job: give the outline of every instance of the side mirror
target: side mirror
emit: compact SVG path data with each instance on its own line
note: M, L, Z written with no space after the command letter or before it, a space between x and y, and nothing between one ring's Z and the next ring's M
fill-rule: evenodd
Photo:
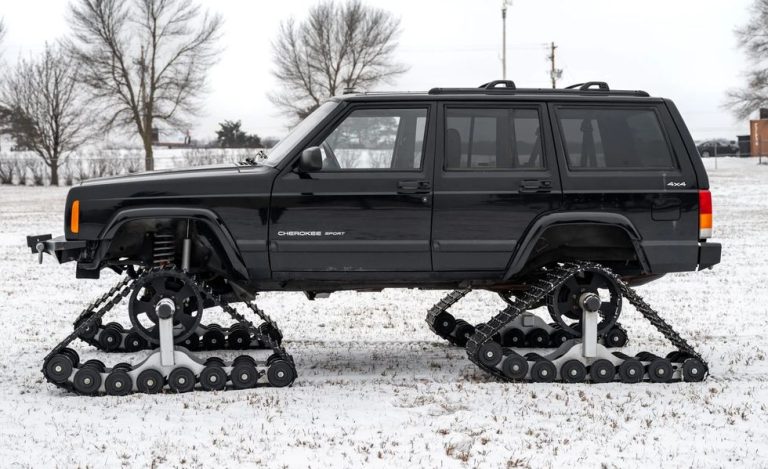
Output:
M320 171L323 166L321 148L316 146L307 148L302 153L298 165L298 171L307 173Z

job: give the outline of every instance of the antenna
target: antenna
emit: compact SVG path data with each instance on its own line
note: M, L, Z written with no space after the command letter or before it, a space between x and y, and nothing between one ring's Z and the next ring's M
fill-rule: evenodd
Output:
M506 21L507 7L512 5L512 0L502 0L502 27L502 79L506 81Z

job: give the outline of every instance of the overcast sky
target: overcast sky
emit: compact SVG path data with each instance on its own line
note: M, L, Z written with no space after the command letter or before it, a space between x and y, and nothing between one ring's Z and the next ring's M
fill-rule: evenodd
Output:
M748 123L736 121L722 106L726 89L741 85L746 59L736 47L733 29L748 19L749 0L657 0L631 1L609 0L515 0L507 15L507 75L522 87L549 87L546 43L556 42L558 68L564 69L561 85L592 80L607 81L612 88L643 89L653 94L675 100L696 139L719 137L734 139L736 135L748 133ZM402 30L397 57L411 69L391 84L378 89L425 90L435 86L474 86L501 77L501 0L364 0L370 4L391 11L402 19ZM211 138L220 120L241 118L245 130L263 135L284 135L288 121L267 99L266 92L281 87L271 75L271 44L281 20L294 16L300 19L316 0L258 1L236 0L204 0L205 7L224 16L221 60L210 70L210 89L203 114L197 119L192 130L194 138ZM0 0L0 17L4 17L8 32L3 50L5 62L14 62L19 55L39 52L45 43L67 34L66 0Z

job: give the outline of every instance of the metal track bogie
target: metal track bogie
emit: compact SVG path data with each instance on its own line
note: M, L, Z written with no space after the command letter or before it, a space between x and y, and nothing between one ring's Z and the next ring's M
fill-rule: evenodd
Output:
M87 335L85 331L93 331L98 321L140 284L142 278L167 272L177 277L186 275L169 266L156 267L140 273L135 279L123 278L108 292L90 305L81 313L74 331L55 347L44 359L43 372L48 381L60 387L82 394L107 394L121 395L131 392L158 392L168 388L177 392L185 392L195 389L198 385L204 389L221 390L228 385L236 389L266 385L282 387L292 384L296 377L295 367L292 359L270 334L264 334L229 304L221 300L206 283L184 277L189 281L195 281L202 295L228 314L257 341L272 350L267 360L257 361L249 355L242 355L230 363L220 359L212 357L204 361L185 348L174 344L172 311L176 308L174 302L156 302L159 325L165 332L160 334L160 347L137 365L119 364L107 369L101 362L90 360L80 365L76 352L65 347L77 337L85 336L98 339L99 332ZM274 330L279 331L270 318L254 305L247 305ZM203 375L211 382L202 383ZM216 382L218 376L226 382ZM213 373L204 373L212 368ZM150 377L142 382L143 376ZM132 383L129 391L126 385ZM64 375L69 368L69 376Z

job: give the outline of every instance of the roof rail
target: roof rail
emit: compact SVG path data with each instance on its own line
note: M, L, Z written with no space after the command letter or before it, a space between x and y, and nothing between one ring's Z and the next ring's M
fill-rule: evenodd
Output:
M606 82L596 81L575 84L562 89L540 88L517 88L514 82L509 80L495 80L481 85L477 88L443 88L437 87L433 88L428 91L429 95L452 94L485 94L489 95L502 94L545 94L568 95L589 95L594 94L620 96L649 97L650 96L647 92L639 90L611 90Z

